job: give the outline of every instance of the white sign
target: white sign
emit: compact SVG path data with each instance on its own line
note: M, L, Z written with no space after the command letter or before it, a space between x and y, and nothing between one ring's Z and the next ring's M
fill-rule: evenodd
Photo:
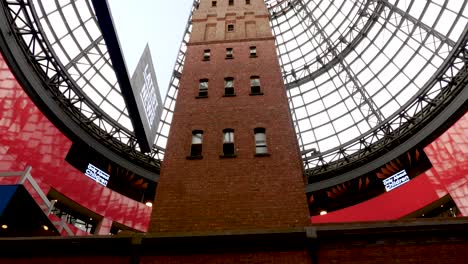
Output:
M91 164L89 164L87 169L86 170L85 175L102 185L105 186L107 186L110 175L106 173L98 168Z
M142 152L150 152L155 140L157 133L157 129L160 121L160 117L163 109L156 76L151 57L149 46L147 45L142 55L132 76L131 81L132 96L126 97L130 104L126 105L129 107L129 114L133 124L136 138Z
M392 190L410 181L410 179L405 170L403 170L383 180L383 183L387 192Z
M140 96L142 100L144 109L146 114L147 122L148 120L149 127L152 127L156 114L158 104L152 78L151 73L149 70L149 65L146 65L143 74L144 79L144 83L142 88L140 91Z

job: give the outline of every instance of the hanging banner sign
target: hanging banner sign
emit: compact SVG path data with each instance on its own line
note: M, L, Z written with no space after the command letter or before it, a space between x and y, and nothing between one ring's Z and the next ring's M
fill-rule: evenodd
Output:
M143 152L149 152L154 142L158 127L162 110L162 102L157 82L155 71L153 66L151 54L148 45L147 45L143 53L131 79L131 83L135 100L139 115L138 117L130 117L133 118L140 118L144 133L136 133L140 147Z

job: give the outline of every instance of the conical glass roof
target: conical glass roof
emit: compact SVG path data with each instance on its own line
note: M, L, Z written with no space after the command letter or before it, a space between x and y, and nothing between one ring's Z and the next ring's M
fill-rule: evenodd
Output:
M393 148L392 142L411 129L413 123L428 116L428 107L441 101L444 89L436 79L450 71L451 76L455 77L465 64L446 68L463 59L454 59L460 46L464 45L468 22L467 1L429 0L370 0L364 1L334 0L264 0L269 8L272 31L275 37L278 56L300 149L306 170L316 173L362 159L384 147ZM18 1L8 2L29 2L31 14L21 13L25 18L32 17L55 56L72 81L73 89L63 88L64 94L73 102L76 97L84 97L76 107L95 124L123 143L138 148L132 141L133 130L108 53L91 4L89 0L65 1L42 0ZM164 109L153 152L148 157L162 160L167 141L185 56L186 45L190 37L191 24L189 19L164 104ZM10 5L11 13L15 15L15 7ZM199 0L195 0L193 6L195 10ZM49 77L54 79L55 73L50 72ZM24 41L28 43L28 36L24 35Z

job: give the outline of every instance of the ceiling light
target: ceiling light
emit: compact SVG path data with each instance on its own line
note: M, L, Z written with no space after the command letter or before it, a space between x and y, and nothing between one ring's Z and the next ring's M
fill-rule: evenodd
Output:
M149 202L149 201L145 203L146 206L151 207L152 207L153 203L152 205L152 202Z
M44 225L43 224L43 228L45 231L49 230L48 226Z
M3 229L7 229L9 227L5 224L0 227Z
M320 216L321 214L322 216L327 214L327 211L324 210L320 212Z

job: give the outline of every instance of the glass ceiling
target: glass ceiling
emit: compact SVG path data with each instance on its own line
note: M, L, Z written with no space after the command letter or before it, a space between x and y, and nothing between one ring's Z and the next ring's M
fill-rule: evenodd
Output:
M106 45L95 17L92 5L89 1L82 0L76 1L33 0L34 6L41 26L53 50L65 68L81 90L86 94L91 102L101 109L114 120L131 132L133 129L120 89L107 49ZM84 115L90 115L85 110Z
M386 135L375 132L385 123L389 129L396 129L403 124L397 117L405 108L406 121L423 110L411 104L420 94L429 92L434 99L440 91L426 85L448 56L468 25L467 1L443 0L369 0L365 1L333 0L265 0L270 12L270 19L295 128L306 170L342 159L381 140ZM110 126L119 126L124 133L132 134L133 130L108 53L89 0L32 0L33 7L41 27L54 52L77 86L88 99L86 104L80 106L81 113L89 117L98 110L107 117L107 121L93 120L95 124L107 131ZM167 95L154 149L165 149L185 57L186 45L190 37L191 27L189 19ZM195 0L192 8L196 9L199 0ZM125 137L117 137L126 144ZM154 158L162 159L162 155Z
M431 78L447 57L468 23L466 4L461 1L373 1L299 0L297 1L284 1L271 8L271 23L276 40L277 48L301 151L312 156L319 154L328 162L336 158L330 154L353 144L363 136L382 124L387 123L419 95L427 81ZM367 142L360 144L372 144L385 135L378 135ZM320 164L317 159L307 164L306 169ZM353 148L346 148L346 155L353 154ZM391 127L395 129L401 124L395 123Z

